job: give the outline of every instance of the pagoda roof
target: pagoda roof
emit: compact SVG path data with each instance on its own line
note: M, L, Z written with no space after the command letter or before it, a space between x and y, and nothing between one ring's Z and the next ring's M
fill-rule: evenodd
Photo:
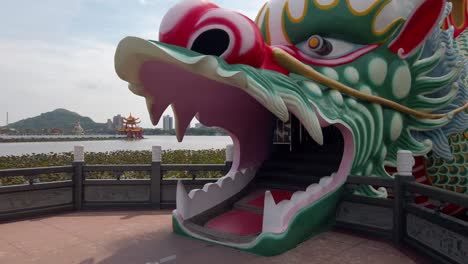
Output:
M138 120L141 118L133 117L132 114L130 114L127 118L123 118L124 120L124 122L131 123L139 123L142 122Z

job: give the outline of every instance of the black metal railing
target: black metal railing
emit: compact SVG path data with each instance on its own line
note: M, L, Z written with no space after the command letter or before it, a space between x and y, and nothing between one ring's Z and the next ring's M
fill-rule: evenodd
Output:
M373 177L349 176L346 185L350 187L346 193L337 211L337 227L349 229L392 239L397 248L411 245L432 258L438 263L468 263L468 222L442 213L442 208L449 204L455 205L461 208L468 208L468 195L462 194L415 182L413 176L402 176L396 175L394 179L384 179ZM374 198L355 194L351 191L356 189L356 185L366 185L386 187L390 195L385 198ZM431 207L424 204L417 204L414 199L418 196L426 196L431 203Z

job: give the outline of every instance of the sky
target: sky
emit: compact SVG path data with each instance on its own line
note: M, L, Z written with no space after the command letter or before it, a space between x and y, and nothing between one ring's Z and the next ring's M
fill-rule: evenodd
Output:
M6 112L9 112L10 123L59 108L64 108L92 118L94 121L103 123L117 114L127 115L131 113L141 118L143 127L152 127L143 97L136 96L128 90L127 83L118 78L114 69L114 54L118 42L126 36L132 36L157 40L159 24L167 10L178 1L174 0L17 0L3 2L0 11L0 91L0 126L6 125ZM222 7L238 11L254 19L258 11L266 0L211 0ZM165 114L173 115L169 107Z

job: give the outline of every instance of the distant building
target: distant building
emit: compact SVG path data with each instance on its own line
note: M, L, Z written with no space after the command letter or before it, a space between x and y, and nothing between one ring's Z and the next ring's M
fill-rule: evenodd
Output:
M173 128L173 117L172 117L168 115L167 115L163 117L163 130L172 130Z
M130 113L129 117L125 118L124 119L123 124L124 122L123 128L119 129L118 131L122 134L127 135L127 139L142 139L143 137L143 128L139 127L138 125L141 121L137 118L133 117Z
M118 130L119 129L123 128L123 121L124 119L120 114L113 117L113 128Z
M113 123L111 119L108 119L106 124L107 130L113 130L114 128L114 127Z

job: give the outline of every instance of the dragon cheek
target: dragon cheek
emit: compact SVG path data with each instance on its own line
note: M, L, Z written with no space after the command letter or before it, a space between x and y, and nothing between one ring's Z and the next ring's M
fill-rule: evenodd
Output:
M344 73L345 80L351 84L354 85L358 84L360 80L360 76L358 71L355 67L351 66L349 66L345 68Z
M392 83L392 87L393 95L398 99L402 99L406 98L409 94L411 89L412 82L412 78L411 73L409 69L406 65L402 65L397 68L394 74L393 80Z
M328 67L326 67L322 69L322 73L328 77L336 81L340 81L339 80L340 77L335 69Z
M380 86L384 83L387 76L388 69L388 65L386 61L384 59L377 57L378 58L373 58L369 63L369 79L371 80L374 85Z
M391 120L390 127L390 138L393 142L397 140L400 136L402 132L403 128L403 120L401 114L397 113L395 113L392 118Z

